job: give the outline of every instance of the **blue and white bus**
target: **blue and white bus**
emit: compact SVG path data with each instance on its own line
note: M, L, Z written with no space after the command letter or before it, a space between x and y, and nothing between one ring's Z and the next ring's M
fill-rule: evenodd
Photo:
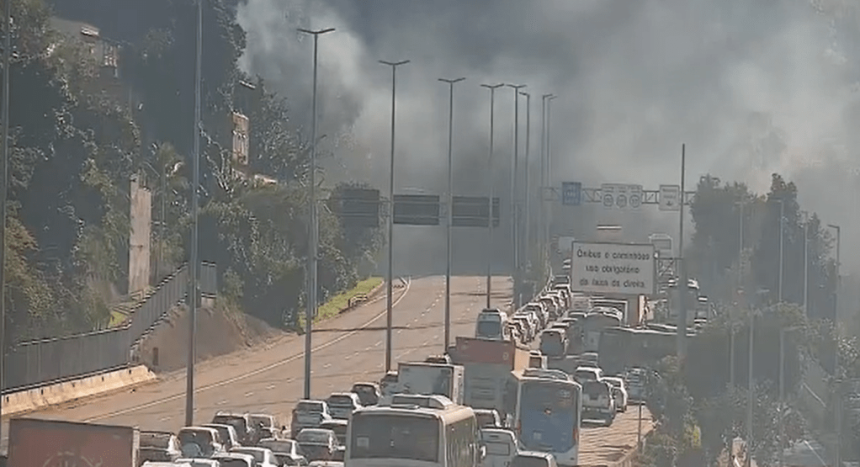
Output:
M560 466L575 466L579 464L578 459L582 410L581 405L582 388L565 373L558 370L530 368L519 371L514 371L506 385L505 396L506 411L513 416L511 422L515 429L520 444L524 449L552 454Z

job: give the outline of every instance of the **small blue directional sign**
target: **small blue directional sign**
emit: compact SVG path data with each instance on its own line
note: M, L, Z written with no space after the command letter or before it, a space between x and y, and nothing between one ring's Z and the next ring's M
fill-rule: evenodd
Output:
M582 185L581 182L562 182L562 205L579 206L581 203L581 189Z

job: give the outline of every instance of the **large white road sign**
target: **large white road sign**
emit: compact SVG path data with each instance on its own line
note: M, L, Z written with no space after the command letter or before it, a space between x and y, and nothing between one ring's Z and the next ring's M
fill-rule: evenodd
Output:
M646 294L653 294L655 290L655 256L654 246L650 244L633 244L586 242L574 241L572 249L571 274L571 287L577 292L599 294L627 294L631 295Z

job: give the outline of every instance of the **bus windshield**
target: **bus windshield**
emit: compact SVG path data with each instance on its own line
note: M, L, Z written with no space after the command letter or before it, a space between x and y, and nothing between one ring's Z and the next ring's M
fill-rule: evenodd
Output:
M522 384L520 402L521 442L529 450L560 452L564 452L572 448L575 442L575 432L577 424L579 403L576 390L577 385L571 382L551 381L527 381Z
M404 459L431 462L438 462L439 449L440 421L432 416L420 414L400 415L376 413L354 413L351 423L350 457L354 459Z
M501 334L501 323L498 321L494 321L484 320L478 322L477 327L476 333L476 337L493 338L499 337Z

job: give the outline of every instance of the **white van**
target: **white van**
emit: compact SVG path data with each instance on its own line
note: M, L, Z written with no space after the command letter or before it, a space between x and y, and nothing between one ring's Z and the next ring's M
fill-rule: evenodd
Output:
M482 443L486 448L486 456L479 467L508 467L514 458L518 453L518 448L515 434L511 430L501 429L485 428L480 430L480 439Z
M497 340L505 340L505 334L508 322L507 314L497 309L485 309L478 315L476 327L475 337L479 338Z

